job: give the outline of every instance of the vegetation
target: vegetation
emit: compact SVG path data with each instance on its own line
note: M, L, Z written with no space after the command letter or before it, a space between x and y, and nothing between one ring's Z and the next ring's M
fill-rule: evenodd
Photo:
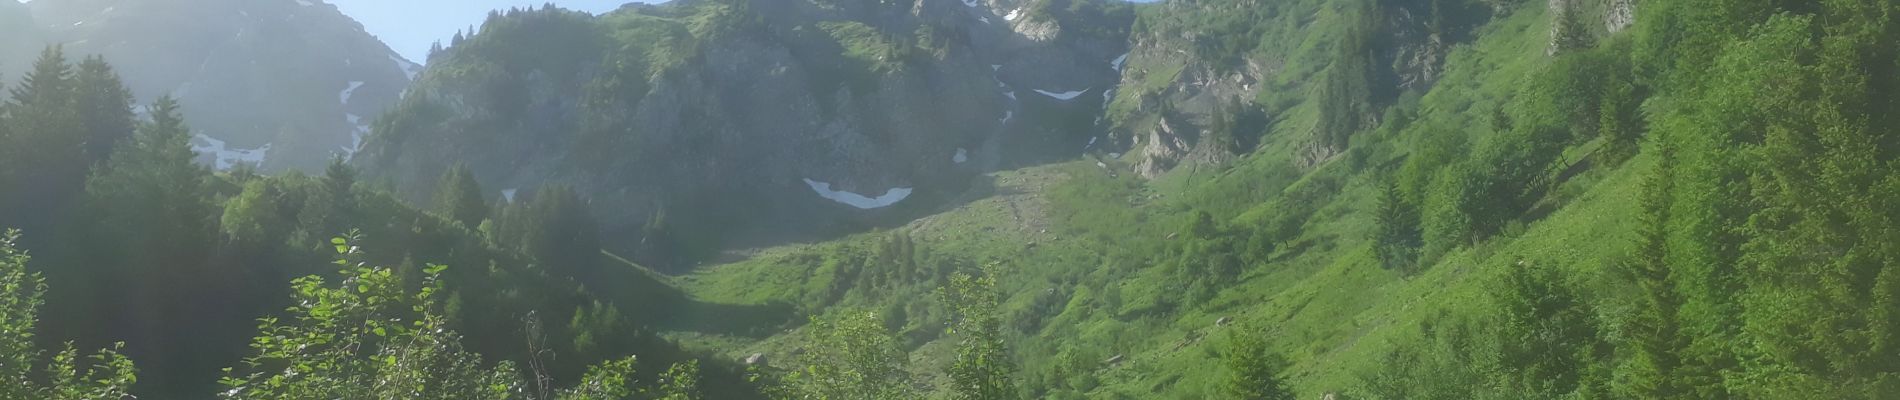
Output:
M1121 126L1171 117L1166 93L1189 61L1227 74L1268 62L1277 69L1257 98L1220 99L1205 123L1236 157L1183 165L1150 180L1119 158L1070 162L989 173L957 207L888 229L756 250L670 278L602 250L601 230L584 195L557 185L506 203L484 201L475 167L442 174L432 212L418 211L357 181L349 165L337 164L322 177L211 173L190 163L186 126L167 100L136 124L103 66L73 68L52 48L0 111L0 142L85 159L44 159L0 145L0 221L48 233L38 242L0 241L0 392L10 397L86 398L135 391L168 395L218 393L225 398L747 399L1306 398L1328 394L1379 399L1650 398L1888 398L1900 396L1900 231L1899 110L1900 28L1887 18L1900 7L1882 2L1684 1L1646 4L1628 30L1596 29L1606 9L1511 1L1293 1L1204 0L1142 8L1131 34L1192 58L1132 64L1111 114ZM747 34L732 2L700 8L654 8L615 22L627 38L702 38L710 32ZM820 25L853 61L902 63L913 44L864 22ZM690 202L673 202L639 228L657 253L695 243ZM658 61L603 73L593 107L609 108L668 67ZM191 386L209 368L228 367L217 388ZM625 120L602 121L597 140L619 140ZM385 125L429 117L420 99ZM38 374L48 341L73 340ZM1443 59L1414 65L1394 58L1414 49ZM547 10L544 23L567 27L585 19ZM1049 1L1030 13L1096 12ZM627 54L670 51L672 44L622 45ZM477 44L450 57L514 53ZM76 137L121 137L108 153ZM533 53L508 62L551 63L562 56ZM1439 47L1386 42L1417 33ZM112 348L84 363L72 347ZM44 286L21 248L33 248ZM359 234L311 247L350 228Z
M406 206L391 195L359 183L353 167L337 162L316 178L295 173L267 178L242 169L219 175L195 164L188 140L191 130L170 99L159 99L143 120L133 118L131 99L110 89L120 87L108 66L90 58L74 70L55 47L36 63L36 78L20 85L0 113L7 151L42 146L50 153L67 146L85 165L16 163L20 158L7 158L0 173L8 177L0 201L11 206L0 221L38 233L8 244L8 263L25 264L24 248L36 249L33 270L9 275L8 348L23 361L3 363L20 369L7 380L7 398L117 398L126 391L144 397L195 397L217 392L233 398L377 398L411 389L373 383L415 382L446 398L507 397L551 398L556 386L578 381L591 364L638 355L656 365L682 364L676 368L618 372L613 376L653 383L624 383L654 397L694 395L697 382L744 382L740 371L727 360L704 360L642 330L657 309L671 308L679 293L657 290L612 297L580 287L580 280L601 279L620 285L667 288L637 266L608 264L585 239L595 229L580 199L554 191L536 196L535 208L488 216L470 172L445 180L451 201L439 217ZM393 249L386 253L349 252L347 269L332 266L324 238L361 227L360 239ZM106 147L91 141L30 143L34 140L99 136L89 127L137 127ZM710 385L705 394L742 398L755 391L744 385ZM46 361L38 348L111 348L89 359L67 350ZM504 243L484 234L498 220L516 240ZM570 315L581 323L540 325L542 314L567 322ZM406 365L383 365L389 356L418 360ZM507 382L523 391L492 390L493 382ZM35 204L67 190L59 205ZM437 263L468 266L448 271L428 267ZM137 380L132 379L132 359L140 360ZM392 347L390 334L409 340Z
M28 272L27 265L32 258L17 246L20 231L10 230L0 234L0 350L5 350L5 356L0 358L0 393L9 398L37 398L66 400L120 398L128 396L136 377L136 369L131 360L117 352L117 347L102 350L84 362L91 367L82 367L78 354L69 342L64 350L53 356L43 375L33 373L34 366L46 363L41 358L44 354L35 343L34 331L38 320L38 313L46 287L39 274Z

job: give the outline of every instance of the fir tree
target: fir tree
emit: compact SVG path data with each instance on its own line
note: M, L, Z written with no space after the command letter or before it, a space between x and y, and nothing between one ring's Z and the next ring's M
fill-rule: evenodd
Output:
M545 187L537 193L528 208L526 236L524 240L524 252L537 261L543 267L586 282L598 282L592 274L592 268L600 255L600 244L597 226L584 200L571 188L556 185Z
M1686 344L1681 338L1677 317L1681 304L1674 277L1667 261L1668 229L1673 173L1673 153L1667 143L1661 143L1658 149L1659 160L1655 172L1645 181L1638 244L1634 259L1622 262L1617 270L1634 283L1642 296L1638 301L1636 313L1627 324L1630 359L1620 386L1621 394L1630 398L1651 399L1668 399L1686 397L1689 393L1680 377L1680 351Z
M76 76L76 104L86 126L85 153L88 160L95 163L102 161L111 154L114 147L132 136L136 124L132 110L133 97L130 89L125 86L111 66L98 56L84 58L78 66Z
M1385 268L1399 270L1402 274L1411 275L1416 264L1416 253L1422 242L1418 209L1404 197L1404 195L1395 182L1387 182L1383 186L1374 214L1376 226L1373 239L1375 253Z
M1285 386L1281 372L1284 362L1273 352L1264 334L1244 329L1237 329L1230 332L1227 348L1221 358L1228 371L1220 389L1227 395L1223 398L1242 400L1290 400L1296 398Z
M0 224L38 230L52 227L83 188L90 163L85 156L86 128L84 117L74 106L75 78L73 70L60 47L54 46L46 49L30 71L12 91L12 102L5 105L10 133L0 145L10 152L0 163L0 167L10 171L11 179L6 188L0 188L0 205Z
M482 195L482 190L469 168L464 164L457 164L446 173L439 183L435 196L436 206L435 210L442 216L471 229L479 227L482 221L488 218L489 207Z

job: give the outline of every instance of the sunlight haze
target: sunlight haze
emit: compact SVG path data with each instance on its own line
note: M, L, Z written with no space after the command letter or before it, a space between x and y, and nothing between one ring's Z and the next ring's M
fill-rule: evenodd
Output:
M381 39L406 58L419 63L426 63L426 53L434 41L446 42L459 30L466 30L471 26L479 26L489 11L514 7L536 7L549 2L525 0L418 0L400 1L378 0L331 0L326 2L334 4L345 14L362 23L367 31ZM598 14L616 9L629 1L617 0L578 0L553 2L556 6Z

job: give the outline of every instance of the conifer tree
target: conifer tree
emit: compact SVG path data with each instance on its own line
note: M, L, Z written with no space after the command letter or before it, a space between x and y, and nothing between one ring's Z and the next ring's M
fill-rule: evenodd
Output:
M539 191L528 208L526 236L524 240L524 251L544 267L587 282L593 282L592 269L600 251L598 228L584 200L573 190L565 186L551 185Z
M1222 359L1228 370L1221 389L1226 394L1226 398L1241 400L1290 400L1296 397L1285 387L1281 373L1284 362L1273 352L1264 334L1246 329L1237 329L1230 332L1227 347Z
M1620 264L1617 270L1634 283L1641 294L1635 313L1628 323L1627 343L1630 359L1625 367L1624 381L1619 383L1620 394L1629 398L1652 399L1670 399L1685 396L1689 393L1680 376L1680 351L1687 344L1682 339L1677 315L1682 304L1674 276L1667 261L1668 229L1673 173L1673 153L1669 143L1663 142L1658 145L1658 166L1645 182L1642 203L1642 217L1638 229L1639 239L1635 257Z
M241 297L247 288L245 270L218 270L210 260L216 244L218 210L203 197L211 172L194 162L195 154L188 145L189 128L180 117L177 102L162 97L152 107L152 121L141 126L130 144L119 147L86 184L83 215L92 219L78 223L85 231L85 268L67 269L65 282L90 282L92 303L106 307L109 313L85 313L80 317L101 318L116 329L137 333L133 354L153 357L169 349L208 346L216 337L202 333L225 328L240 328L252 316L243 304L232 304L228 299ZM188 367L214 367L210 365L179 366L148 372L155 381L176 381L189 374ZM186 318L194 323L178 323Z
M11 91L12 101L5 106L11 133L0 144L0 148L11 149L3 166L12 173L10 187L0 188L0 201L7 201L6 209L0 211L0 223L35 230L50 228L82 189L90 163L84 155L86 139L84 117L74 108L75 80L73 69L59 46L45 48L32 68Z
M1401 273L1411 275L1416 264L1416 252L1422 244L1418 208L1405 199L1404 195L1395 182L1387 182L1383 186L1374 214L1376 226L1373 239L1375 253L1385 268L1398 269Z
M457 164L446 173L439 183L435 196L437 213L450 220L472 229L480 226L482 221L488 218L489 207L483 197L481 188L466 164Z
M132 136L136 123L132 110L133 95L110 65L98 56L84 58L78 65L75 79L76 89L76 105L86 126L85 153L88 160L95 163L102 161L111 154L112 149Z

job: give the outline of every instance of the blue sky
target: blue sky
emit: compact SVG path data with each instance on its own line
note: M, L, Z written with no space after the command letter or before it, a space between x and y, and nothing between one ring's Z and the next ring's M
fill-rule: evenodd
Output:
M538 7L542 4L552 2L561 7L597 13L613 10L631 0L574 0L560 1L538 0L323 0L337 6L340 10L363 24L368 31L410 60L420 63L425 61L426 53L432 43L439 40L445 42L458 31L480 23L491 10L515 7Z

